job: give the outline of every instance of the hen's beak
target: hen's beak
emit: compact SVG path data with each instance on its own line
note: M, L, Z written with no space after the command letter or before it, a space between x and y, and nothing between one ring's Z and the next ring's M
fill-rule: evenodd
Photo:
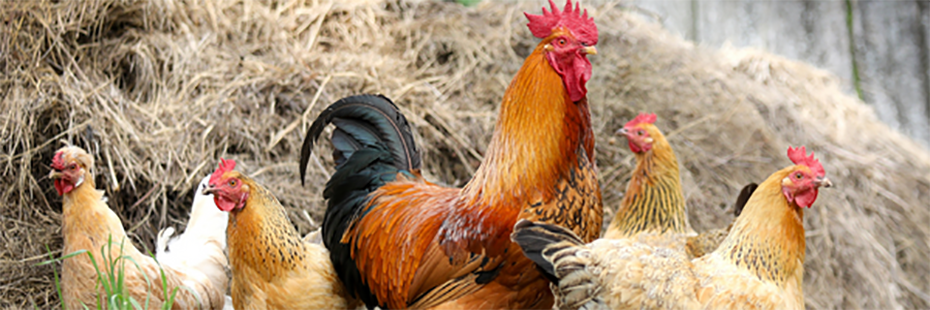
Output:
M205 195L215 195L215 194L218 190L215 185L215 184L210 183L212 184L208 184L204 189L202 193Z
M827 178L825 177L824 177L816 179L816 184L819 188L820 187L828 188L833 186L832 182Z
M51 170L48 177L53 180L61 178L64 174L62 172L52 169L54 170Z
M624 128L619 128L615 133L615 134L620 135L627 136L628 132L628 130Z
M583 48L582 47L582 51L586 54L591 55L596 55L597 53L597 49L593 46L588 46Z

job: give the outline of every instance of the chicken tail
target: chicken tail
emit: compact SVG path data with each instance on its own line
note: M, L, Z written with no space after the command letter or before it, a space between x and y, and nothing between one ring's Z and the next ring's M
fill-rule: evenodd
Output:
M226 248L226 229L228 218L228 213L220 211L215 204L212 195L205 195L202 191L207 185L209 181L209 176L203 178L195 191L195 197L191 208L190 217L184 232L178 236L171 237L175 230L171 227L167 227L159 233L156 243L156 259L161 263L178 269L201 273L212 282L214 287L225 292L228 282L227 274L228 264L225 252Z
M596 258L583 241L573 232L561 226L551 224L535 223L522 218L515 226L510 239L521 247L525 255L537 265L552 282L552 288L557 301L554 308L565 309L606 309L606 305L603 299L598 295L604 290L597 277L600 268Z
M389 99L382 95L359 95L343 98L336 102L323 111L313 123L308 131L303 143L300 156L299 166L300 180L304 182L306 170L314 144L323 130L330 122L337 126L332 135L333 157L337 165L337 169L346 163L356 151L375 146L381 146L389 152L393 158L393 164L397 169L412 171L420 168L420 157L415 145L408 123L395 104Z
M169 240L174 239L173 236L175 232L174 228L169 226L162 229L159 232L156 239L156 257L158 260L162 260L161 256L164 256L167 251L167 247Z
M413 137L406 119L388 98L378 95L359 95L344 98L331 105L313 122L305 138L301 152L299 170L303 181L307 164L315 141L329 122L335 125L332 135L333 153L336 170L327 183L323 193L328 202L321 229L323 243L330 251L330 256L333 266L346 288L371 308L379 304L377 299L365 284L352 258L350 245L341 242L343 236L353 221L367 212L369 194L386 183L396 179L398 173L414 174L420 168L420 156L413 141Z
M686 248L692 258L698 258L714 251L726 238L733 224L731 223L728 227L713 229L703 232L695 236L687 237ZM734 204L734 216L739 217L745 205L755 190L759 185L755 183L749 183L743 187Z
M734 205L734 216L737 217L742 213L743 208L748 201L752 194L759 185L755 183L749 183L743 188L738 196L736 201Z

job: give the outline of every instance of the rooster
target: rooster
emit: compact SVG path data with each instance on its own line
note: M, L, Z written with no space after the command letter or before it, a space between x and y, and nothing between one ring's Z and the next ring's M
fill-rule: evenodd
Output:
M585 85L591 75L591 65L586 55L596 54L597 29L592 19L569 1L562 12L550 0L551 12L544 10L542 15L526 14L531 32L542 40L527 58L504 94L499 117L486 155L472 179L462 189L439 186L424 180L419 172L420 159L405 119L388 98L368 95L345 98L328 107L312 124L305 139L300 160L300 173L303 178L314 142L328 122L337 125L332 135L336 169L323 192L328 204L322 226L323 238L337 272L350 291L360 297L368 307L395 308L487 309L494 308L550 308L553 301L547 280L510 240L509 236L517 219L523 219L565 225L588 241L595 239L601 231L602 205L594 159L594 141Z
M106 262L107 257L136 262L123 264L123 281L127 295L140 304L144 304L147 299L149 307L160 308L165 301L165 296L177 292L171 309L221 309L224 303L223 296L225 288L216 286L210 276L202 271L183 264L164 263L160 265L155 259L142 253L130 244L119 218L104 202L103 192L95 189L95 184L91 169L95 159L84 150L73 146L60 148L54 155L49 176L54 182L55 189L63 198L63 215L62 230L64 237L64 254L84 250L94 254L92 262L90 256L82 254L68 258L63 261L61 284L63 304L70 309L105 307L109 303L99 282L95 265L99 267L105 278L109 269Z
M217 209L212 196L203 194L203 190L208 186L209 176L205 176L201 181L194 193L194 197L189 219L185 232L173 238L174 228L170 227L164 228L157 236L155 257L160 263L175 266L181 265L201 271L208 276L216 287L221 289L224 294L228 285L228 278L227 274L228 264L225 252L226 248L226 237L225 232L228 219L228 214Z
M203 191L204 195L211 194L217 207L230 215L226 231L229 263L232 270L231 295L234 309L344 309L354 307L354 300L346 297L346 291L338 279L329 260L327 249L319 244L303 241L287 217L285 209L271 193L252 179L235 170L235 161L222 159L219 167L210 177L208 186Z
M535 261L549 274L559 279L555 288L558 306L565 309L593 308L636 309L804 309L802 286L805 251L805 235L802 218L804 208L810 208L817 198L819 188L831 186L819 161L801 148L788 148L788 156L794 164L772 174L756 188L723 243L710 254L691 260L686 254L634 241L601 239L587 245L570 230L554 225L519 221L511 238L522 247L528 257Z

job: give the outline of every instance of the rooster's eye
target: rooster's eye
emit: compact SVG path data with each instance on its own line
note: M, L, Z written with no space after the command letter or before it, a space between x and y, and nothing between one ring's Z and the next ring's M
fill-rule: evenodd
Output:
M558 42L560 46L562 46L566 44L566 40L564 39L560 39Z

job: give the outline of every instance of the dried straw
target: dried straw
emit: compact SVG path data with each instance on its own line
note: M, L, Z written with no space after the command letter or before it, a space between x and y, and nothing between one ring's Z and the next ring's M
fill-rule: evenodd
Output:
M57 305L50 266L33 266L61 249L61 204L46 176L53 150L68 142L84 147L97 157L96 180L138 246L151 249L157 228L184 225L195 182L214 169L219 157L232 158L277 195L302 233L314 228L309 218L321 220L323 202L320 193L333 164L325 155L312 158L307 187L298 185L296 158L306 128L324 106L346 95L382 92L397 101L414 126L429 179L456 186L467 181L485 151L504 89L536 41L527 31L522 11L537 12L544 3L488 3L468 9L453 3L429 1L111 0L65 1L5 1L0 8L0 172L0 225L0 308L49 308ZM619 203L633 161L629 151L611 133L640 111L656 112L680 159L692 223L699 229L721 226L732 220L728 207L743 183L758 181L789 163L784 154L788 145L805 145L816 152L837 188L825 190L805 218L808 238L805 291L810 308L930 308L930 285L922 277L930 273L930 208L930 157L927 150L877 121L871 109L838 88L837 78L818 69L760 51L694 46L615 2L585 5L596 18L601 34L589 89L605 205L612 208ZM328 154L323 145L316 154Z

